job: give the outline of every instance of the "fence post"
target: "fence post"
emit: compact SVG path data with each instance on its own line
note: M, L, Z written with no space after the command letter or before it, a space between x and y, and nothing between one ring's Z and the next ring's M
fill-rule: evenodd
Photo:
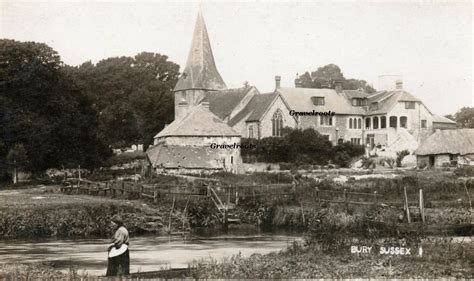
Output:
M236 189L235 196L236 197L235 200L235 204L237 207L239 200L239 189L241 188L237 187Z
M343 196L344 196L344 200L346 212L348 211L348 202L347 189L344 189Z
M153 189L153 202L156 203L157 203L158 197L157 199L158 195L158 192L156 187L154 184Z
M377 191L374 191L374 204L376 207L378 202L377 201Z
M123 180L122 182L121 195L123 196L125 193L125 183Z
M406 186L404 186L404 190L405 204L406 211L407 215L407 219L408 223L411 223L411 219L410 214L408 200L407 195Z
M419 196L420 212L421 218L423 223L425 223L424 206L424 201L423 190L421 189L419 189Z

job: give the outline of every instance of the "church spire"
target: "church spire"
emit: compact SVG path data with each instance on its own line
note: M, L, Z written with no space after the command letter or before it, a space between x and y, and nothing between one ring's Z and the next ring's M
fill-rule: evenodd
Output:
M185 68L176 85L174 91L179 91L191 89L212 90L217 90L226 89L226 86L216 67L205 23L202 14L201 9L199 9L194 31L191 47Z

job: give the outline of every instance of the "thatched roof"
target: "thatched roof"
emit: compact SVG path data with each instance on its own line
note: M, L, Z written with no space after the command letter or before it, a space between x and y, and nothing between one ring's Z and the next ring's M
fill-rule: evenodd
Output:
M436 132L425 140L419 147L415 152L415 154L420 155L455 154L464 155L470 154L474 154L474 129L457 129L455 130L442 130Z
M456 122L448 118L442 116L434 115L433 116L433 122L436 123L441 123L456 124Z

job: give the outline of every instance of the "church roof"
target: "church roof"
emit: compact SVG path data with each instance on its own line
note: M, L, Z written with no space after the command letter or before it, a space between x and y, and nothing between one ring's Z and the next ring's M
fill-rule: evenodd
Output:
M191 47L188 56L187 62L182 75L180 77L174 89L176 91L190 89L196 89L219 90L226 89L226 86L216 67L211 47L207 30L201 11L199 11L196 22Z
M215 115L205 106L201 104L201 105L195 107L191 112L179 119L175 120L156 135L155 138L169 136L240 136L240 135Z
M267 94L259 94L254 96L243 110L242 110L231 119L228 124L232 127L244 118L247 117L246 121L249 122L255 121L259 121L263 116L273 101L277 98L278 94L276 93L269 93Z
M198 169L223 169L216 160L216 152L208 146L204 146L200 147L196 146L188 146L166 145L161 144L149 148L146 153L151 163L152 167L170 168L171 169L175 168Z
M251 90L255 87L243 87L239 88L224 90L208 92L206 96L203 101L209 102L210 106L210 111L222 119L226 118L239 104L242 100L247 94Z
M283 97L287 102L292 110L299 111L311 111L313 110L321 112L331 111L337 114L348 114L361 115L365 113L364 110L359 107L352 106L347 98L342 94L337 93L334 89L325 89L303 88L279 88L277 91L281 93ZM314 105L312 101L311 97L324 97L324 105Z

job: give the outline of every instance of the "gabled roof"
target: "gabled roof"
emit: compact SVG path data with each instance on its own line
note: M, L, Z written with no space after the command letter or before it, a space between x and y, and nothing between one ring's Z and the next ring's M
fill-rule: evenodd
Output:
M201 104L197 107L193 108L191 112L181 118L174 121L157 134L154 138L169 136L240 136L240 134L235 131L223 121L213 114L208 108Z
M209 92L203 100L209 102L210 106L210 111L212 112L220 118L223 119L229 115L235 109L250 90L255 89L255 87L243 87L240 88L224 90Z
M458 154L463 155L470 154L474 154L474 129L455 129L453 130L441 130L437 131L432 135L427 138L419 147L415 152L415 154L420 155L453 154Z
M403 90L395 90L393 91L381 91L368 96L368 105L367 114L383 114L387 113L399 102L405 101L422 102L411 94ZM372 109L371 106L373 103L377 103L378 105L377 109Z
M204 146L200 147L194 146L172 146L160 144L149 148L146 152L147 156L151 163L153 168L159 167L164 168L176 168L199 169L205 168L206 169L223 169L219 165L215 158L216 154L209 146Z
M359 90L343 90L343 92L347 98L347 99L358 98L367 98L369 94L363 91Z
M311 111L313 110L321 112L331 111L337 114L349 114L360 115L364 114L364 110L359 107L353 107L343 93L338 93L332 89L296 88L279 88L277 90L283 97L289 105L292 110L299 111ZM310 97L324 97L325 101L325 105L318 106L314 105Z
M191 47L188 56L187 62L182 75L180 77L174 89L176 91L190 89L198 89L217 90L226 89L226 86L216 67L205 23L201 11L199 11L196 22Z
M269 93L263 94L254 95L250 101L244 109L243 109L231 119L228 123L232 127L248 115L246 122L259 121L263 116L269 107L278 96L278 93Z
M434 115L433 116L433 122L436 123L443 123L456 124L456 122L448 118L442 116Z

